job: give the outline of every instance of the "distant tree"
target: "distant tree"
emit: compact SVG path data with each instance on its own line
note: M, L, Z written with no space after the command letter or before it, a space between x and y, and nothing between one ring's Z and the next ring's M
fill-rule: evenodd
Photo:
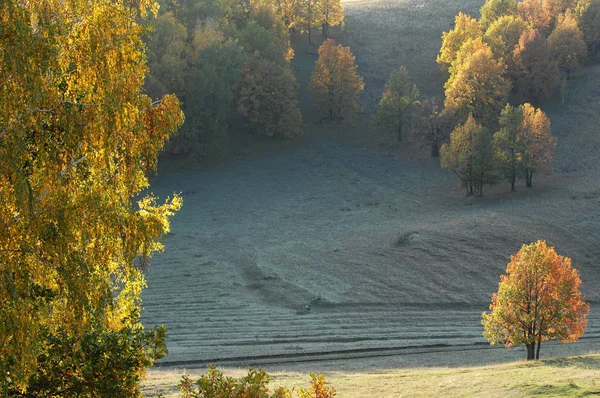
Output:
M396 134L398 141L402 141L402 128L412 116L419 104L418 96L419 92L416 85L411 85L406 68L403 66L392 72L387 82L376 114L373 119L373 123L382 130L386 131L390 131Z
M577 6L578 0L544 0L543 4L545 8L555 22L558 21L559 17L563 15L569 11L574 10Z
M515 184L517 177L524 175L523 155L524 150L521 131L523 123L523 111L522 107L514 107L508 104L501 113L499 121L500 130L493 135L495 156L502 177L508 179L511 184L511 191L515 192Z
M148 64L151 72L148 76L145 84L149 94L155 97L159 97L167 93L174 92L180 94L183 100L183 93L188 77L187 73L189 70L187 57L190 52L187 43L188 35L187 28L182 24L177 21L171 12L167 12L152 20L150 37L147 41Z
M579 18L579 26L583 34L589 52L591 56L596 56L600 54L600 0L589 0L588 4L586 4Z
M520 18L513 15L502 16L490 24L484 35L484 41L490 46L495 57L504 59L507 64L509 72L512 68L512 55L515 47L518 43L523 33L528 30L528 25Z
M544 34L549 33L553 19L548 9L544 7L544 0L524 0L518 3L518 15L534 29Z
M289 43L278 41L276 35L272 31L268 30L261 26L255 21L251 21L241 30L240 30L238 35L239 43L244 50L249 54L258 53L264 58L277 63L282 64L286 63L289 46L288 48Z
M506 16L512 16L517 14L517 0L486 0L485 4L481 7L480 12L480 18L479 22L481 27L483 31L487 30L489 26L501 17Z
M235 108L236 90L241 77L242 67L247 61L247 56L236 41L228 41L223 43L216 43L203 50L199 56L199 63L192 68L188 99L185 105L185 110L189 116L181 132L184 148L199 154L206 154L220 149L226 138L230 115Z
M552 136L551 129L550 120L542 110L535 108L527 103L521 106L523 117L518 140L523 144L523 152L522 156L523 168L525 175L526 187L531 187L534 172L539 171L548 170L552 159L551 152L556 147L556 138Z
M308 38L309 44L312 44L312 29L318 26L317 14L318 12L316 2L317 4L317 0L298 0L299 2L298 7L299 11L298 12L296 26L298 30L302 33L308 33Z
M492 140L491 135L486 128L476 122L472 115L469 115L465 123L456 127L450 136L450 143L442 145L441 152L441 166L450 170L456 174L464 185L468 196L469 195L475 194L482 197L483 191L483 186L487 184L494 184L497 178L494 174L496 168L494 158Z
M264 5L255 8L253 14L253 20L260 26L266 30L271 32L274 36L273 43L279 48L283 58L287 61L291 60L294 56L294 52L290 44L290 34L288 29L281 18L271 7Z
M542 341L559 340L565 343L576 341L586 330L589 307L582 296L580 290L581 281L578 271L572 267L570 258L558 255L553 247L549 246L542 240L528 245L523 245L516 255L511 255L511 260L507 266L505 275L501 275L498 292L493 294L489 312L482 313L482 323L484 327L484 337L492 344L501 343L508 347L523 344L527 347L527 360L538 359Z
M470 113L480 122L488 124L497 122L497 116L507 100L511 85L510 81L505 78L506 67L502 60L497 60L488 45L480 38L467 41L461 48L452 64L450 71L450 77L445 84L445 107L452 109L464 118Z
M344 16L344 10L340 0L315 0L315 22L321 26L323 37L327 40L329 32L329 28L335 26L339 25L343 22Z
M298 24L299 20L301 1L299 0L274 0L275 10L280 17L283 22L285 26L288 30L292 30L296 28Z
M436 97L432 97L421 102L421 106L419 110L419 129L424 135L431 152L431 157L438 157L441 145L449 139L450 133L456 125L454 111L443 107L443 101Z
M538 30L529 30L524 32L515 48L513 58L514 70L510 73L514 76L515 84L515 89L520 96L527 101L541 101L552 96L560 79L560 73L556 59L550 51L546 40Z
M461 12L455 17L455 27L448 32L444 32L442 36L442 45L437 60L444 70L448 70L455 59L462 45L470 39L476 39L482 36L481 28L477 20Z
M581 62L586 55L587 50L583 35L577 24L576 18L571 14L566 14L559 18L556 27L548 38L548 45L553 57L557 58L559 68L563 76L569 78L573 72L579 68Z
M241 80L238 87L237 104L237 112L248 119L252 131L265 136L293 137L301 134L302 118L298 105L297 94L298 85L291 69L288 65L281 65L255 55L244 66Z
M331 39L327 39L318 50L319 56L312 75L310 90L317 99L321 108L325 111L329 120L342 119L350 116L359 110L358 95L364 88L363 78L357 72L357 65L349 47L343 47Z

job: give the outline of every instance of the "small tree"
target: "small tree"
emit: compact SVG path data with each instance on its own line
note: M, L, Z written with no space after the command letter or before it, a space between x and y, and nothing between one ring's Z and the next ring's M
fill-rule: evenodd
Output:
M288 65L281 65L263 58L255 53L244 67L238 90L238 99L237 110L239 114L247 118L251 128L255 132L265 136L293 137L301 134L302 118L297 99L297 91L298 85L292 70Z
M415 84L411 86L406 68L403 66L392 72L386 84L378 110L373 119L373 123L379 128L385 131L390 131L396 134L398 141L402 141L402 129L405 124L412 116L419 104L418 98L419 92Z
M544 241L523 245L516 255L511 255L511 260L507 266L505 275L501 275L498 292L493 294L489 313L485 312L481 315L484 329L484 336L492 345L501 343L508 347L523 344L527 347L527 360L539 359L541 343L548 340L560 340L565 343L576 341L586 330L589 306L583 298L579 289L581 282L578 271L572 267L570 258L558 255L552 246L548 247Z
M523 174L523 153L524 151L523 144L520 140L520 132L523 121L523 114L521 106L516 108L507 104L501 113L499 121L500 130L493 135L495 154L502 177L507 178L511 184L511 191L515 192L515 184L517 177Z
M511 82L504 78L506 67L502 60L497 60L488 45L479 38L466 42L461 48L452 64L450 71L450 77L445 84L445 107L455 110L464 118L470 113L479 121L487 125L497 122L497 116L507 101L511 86Z
M495 183L497 177L494 175L495 165L493 153L492 138L488 131L481 125L476 122L472 115L469 115L466 122L462 125L457 126L450 136L450 144L444 144L441 149L441 166L452 171L458 176L465 187L468 195L477 194L477 196L483 196L483 185Z
M359 109L358 93L364 89L363 79L357 72L357 65L349 47L343 47L331 39L327 39L318 50L319 56L313 72L310 90L317 99L322 110L326 112L329 120L340 119L350 116Z
M579 67L581 62L586 55L587 49L582 33L577 24L576 18L570 14L565 14L563 17L559 18L557 26L548 38L548 44L552 56L558 60L558 65L563 76L569 78Z
M506 64L512 63L512 54L515 47L519 42L522 35L528 28L527 23L517 16L511 15L509 16L503 16L492 23L486 31L484 36L484 40L490 47L497 58L502 58L508 63ZM509 64L509 70L512 68Z
M443 107L443 101L435 97L422 101L419 111L419 129L425 137L427 143L430 147L432 157L438 157L441 145L448 140L450 133L455 125L455 115L454 111Z
M329 32L329 28L335 26L340 25L344 19L344 10L340 0L316 0L315 5L315 20L317 24L321 26L323 37L327 40Z
M455 27L448 32L444 32L442 36L442 45L437 60L444 70L448 70L455 58L462 45L470 39L475 39L482 36L481 28L477 20L461 12L455 17Z
M522 156L523 168L525 175L526 187L531 187L533 175L534 171L548 170L552 159L551 152L556 147L556 138L552 136L551 129L550 120L542 110L535 108L527 103L521 106L523 117L518 139L523 143L524 150Z

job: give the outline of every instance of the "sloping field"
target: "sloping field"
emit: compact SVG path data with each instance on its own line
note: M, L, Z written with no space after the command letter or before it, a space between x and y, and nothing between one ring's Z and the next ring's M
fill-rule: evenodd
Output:
M144 306L143 321L146 325L167 324L170 355L160 362L164 366L201 367L210 362L230 366L260 365L269 369L356 369L406 366L479 364L523 358L523 351L487 347L481 335L480 315L486 308L509 258L524 243L543 238L568 257L581 272L583 293L592 301L588 334L578 343L566 346L545 346L541 356L581 353L600 350L600 189L598 153L600 148L600 68L589 69L570 86L565 104L551 103L543 108L549 112L558 141L554 176L534 176L534 188L511 194L505 184L486 190L484 198L466 198L456 178L440 168L436 160L412 156L409 150L381 146L359 122L354 128L309 126L310 134L297 143L256 143L241 149L236 158L219 166L187 168L171 158L160 162L160 175L152 181L152 191L162 197L182 191L185 206L172 222L172 234L165 238L166 253L155 256L147 277L149 287L143 294ZM403 29L403 12L410 12L410 21L432 21L427 31L406 29L403 44L440 35L452 21L459 2L436 0L421 3L368 1L345 3L349 20L344 40L355 40L360 31L371 36L352 47L368 85L377 86L397 64L416 62L399 49L398 62L386 70L395 54L376 59L377 47L394 46L393 37L374 40L380 29L366 30L385 15L390 26L398 15L398 29ZM429 76L427 70L438 71L433 61L440 42L436 42L419 51L423 69L410 67L417 84L432 94L443 79ZM476 8L480 2L465 2Z

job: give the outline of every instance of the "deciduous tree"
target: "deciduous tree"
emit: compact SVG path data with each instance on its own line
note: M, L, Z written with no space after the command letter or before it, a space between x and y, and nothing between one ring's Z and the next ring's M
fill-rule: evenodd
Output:
M525 149L521 140L523 134L520 134L523 124L523 111L522 107L514 107L508 104L501 113L499 121L500 129L494 135L494 146L495 154L502 178L508 178L511 184L511 191L515 192L515 184L517 177L524 175L523 154Z
M524 150L522 157L523 167L525 174L526 187L531 187L534 172L549 170L552 158L551 153L556 145L556 138L552 136L551 129L550 120L543 111L532 106L527 103L521 106L523 117L519 133L519 141L523 143Z
M315 22L321 26L323 37L327 40L329 32L329 28L335 26L339 25L343 22L344 16L344 11L340 0L316 0L315 5Z
M142 193L149 187L148 174L155 168L158 153L183 120L178 99L170 94L155 102L142 93L146 64L145 48L141 38L146 30L136 22L146 17L149 7L156 11L157 5L151 1L116 2L107 0L73 0L68 2L12 1L0 3L0 120L0 281L0 391L16 389L29 397L31 393L29 381L35 372L49 372L56 361L70 361L70 357L41 361L42 357L52 351L52 343L69 338L72 357L80 357L83 338L99 331L99 335L110 335L124 330L143 331L139 321L140 293L145 284L142 267L154 252L161 250L160 236L169 231L169 218L182 204L178 195L160 205L155 197ZM125 343L151 362L155 357L150 347L134 346L137 334ZM121 396L139 396L138 385L134 383L120 390ZM146 362L130 365L134 373L143 374ZM50 396L62 396L60 384ZM119 360L109 356L106 361Z
M327 39L318 50L319 56L313 72L310 90L317 99L321 108L326 114L329 120L346 118L353 115L359 108L358 95L364 88L363 78L357 72L357 65L349 47L343 47L331 39Z
M477 20L461 12L455 17L455 24L454 28L448 32L444 32L442 36L442 45L437 60L444 70L448 70L455 59L459 50L464 43L471 39L476 39L482 36L481 28Z
M560 74L557 61L550 51L546 40L538 30L529 30L524 32L515 48L513 60L514 69L511 73L514 77L516 91L523 100L530 101L541 101L552 96L560 79Z
M265 136L293 137L301 134L302 118L297 99L297 91L298 85L292 71L288 65L281 65L255 55L244 66L241 80L239 84L237 99L237 110L239 114L247 118L252 131Z
M550 340L560 340L565 343L576 341L586 330L589 307L582 296L579 289L581 282L578 271L572 267L570 258L558 255L553 247L549 246L542 240L523 246L516 255L512 255L506 269L506 274L501 275L498 292L493 294L489 312L482 313L482 323L484 327L484 337L492 344L501 343L508 347L523 344L527 347L527 360L538 359L542 342Z
M449 139L450 133L456 125L455 115L454 111L443 107L443 101L436 97L432 97L421 102L421 106L419 110L419 129L425 137L427 143L431 150L431 157L438 157L441 145Z
M470 112L479 122L489 124L497 121L497 116L507 100L512 85L504 76L506 67L503 61L495 58L490 48L481 38L468 40L461 48L452 64L450 71L450 77L445 84L445 106L458 112L464 119Z
M597 56L600 52L600 0L589 0L589 3L584 8L578 22L580 28L583 34L590 55Z
M486 0L485 4L481 7L480 12L480 18L479 22L483 31L487 30L489 26L501 17L506 16L512 16L517 14L517 0Z
M469 115L465 123L456 127L450 136L450 143L442 145L441 152L441 166L450 170L458 176L465 188L468 195L476 194L481 197L483 193L483 186L487 184L493 184L497 179L494 173L496 168L493 153L492 137L488 130L476 122L472 115Z
M545 34L549 33L553 19L547 8L544 7L543 0L524 0L518 3L518 15L534 29Z
M549 49L552 54L558 61L558 65L561 72L564 77L570 77L572 73L578 69L582 60L586 56L587 50L583 35L577 24L576 18L571 14L566 14L559 18L556 27L548 38Z
M392 72L385 86L384 92L380 101L378 111L374 117L373 122L377 127L385 131L389 131L397 135L398 141L402 141L402 129L405 124L412 116L419 104L418 96L419 92L416 85L411 85L406 68L402 66L400 68Z
M522 35L528 28L527 24L520 18L513 15L502 16L490 24L484 35L484 40L490 47L496 58L503 58L509 71L513 68L512 64L513 60L513 52L515 47L519 42Z

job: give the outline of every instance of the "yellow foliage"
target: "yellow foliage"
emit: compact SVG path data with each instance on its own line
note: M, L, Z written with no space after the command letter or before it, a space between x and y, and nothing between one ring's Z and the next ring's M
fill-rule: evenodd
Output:
M161 248L158 238L168 231L168 219L182 204L178 196L160 205L154 199L142 198L136 207L133 202L149 185L147 176L155 167L158 153L183 120L177 98L169 95L154 103L141 92L147 68L144 47L141 38L146 29L135 22L159 7L153 0L127 2L102 0L9 1L0 3L0 104L0 279L0 378L9 379L24 387L36 364L36 355L44 346L39 334L60 331L76 337L84 329L91 316L107 319L107 327L119 328L118 324L131 309L139 306L139 295L146 282L135 259L146 258Z

